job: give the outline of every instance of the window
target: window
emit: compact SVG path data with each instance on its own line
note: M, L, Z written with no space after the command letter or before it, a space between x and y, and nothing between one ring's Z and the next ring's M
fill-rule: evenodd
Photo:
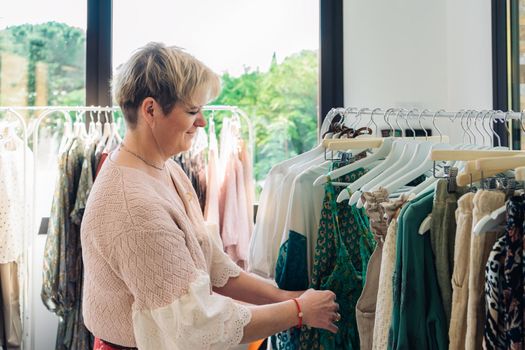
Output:
M24 0L9 3L9 11L3 11L0 17L0 105L5 106L68 105L83 105L85 100L85 65L86 19L87 13L85 0L53 0L43 2Z
M256 134L254 172L260 186L271 166L278 162L311 149L317 141L317 132L319 25L319 1L309 0L260 0L244 1L236 0L218 1L208 0L167 2L158 0L150 0L147 7L155 10L152 14L144 13L144 1L113 0L113 59L114 69L130 57L132 51L151 41L158 41L183 48L204 62L222 77L223 89L221 95L212 104L236 105L246 111L253 123ZM220 132L220 118L216 112L215 120Z

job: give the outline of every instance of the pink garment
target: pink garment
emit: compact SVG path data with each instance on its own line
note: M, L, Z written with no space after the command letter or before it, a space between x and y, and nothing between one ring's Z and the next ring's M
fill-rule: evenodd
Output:
M239 156L242 164L244 177L244 182L246 193L246 203L248 218L248 225L249 239L251 239L251 235L254 230L254 224L255 220L254 213L255 191L255 186L253 174L252 157L245 142L241 142L241 150Z
M176 190L167 189L164 183L137 169L116 165L109 156L91 191L85 211L81 228L81 235L84 270L83 315L86 327L97 337L106 341L128 347L152 348L140 344L169 344L168 348L190 348L188 344L194 344L192 348L204 348L213 344L217 348L227 348L226 344L235 344L241 340L243 328L251 317L248 310L227 298L211 293L211 286L223 287L231 277L238 276L241 271L212 239L206 229L196 193L183 170L173 161L168 162L167 166Z
M247 262L250 236L246 206L246 192L244 184L244 176L241 161L233 154L226 160L225 169L224 180L221 188L219 204L221 221L221 233L224 249L233 260L241 267L245 267Z
M207 179L206 203L204 213L204 217L207 222L219 226L220 222L219 209L219 197L220 187L219 183L218 156L217 140L215 134L215 130L210 123L210 146L208 152Z

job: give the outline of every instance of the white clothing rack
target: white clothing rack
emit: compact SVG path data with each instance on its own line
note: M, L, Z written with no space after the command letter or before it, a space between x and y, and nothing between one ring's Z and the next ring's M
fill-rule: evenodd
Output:
M81 117L87 112L100 113L112 113L120 111L119 106L13 106L5 107L0 107L0 112L5 116L14 116L16 120L20 123L22 131L22 138L24 145L24 157L23 162L24 176L24 180L27 180L27 159L25 147L28 147L28 138L30 134L27 123L21 113L27 111L35 111L39 112L32 126L33 148L33 159L38 159L39 129L42 121L52 115L53 117L62 118L71 123L71 119L70 112L74 112ZM23 277L21 282L22 298L22 312L21 316L23 324L23 342L22 349L33 349L34 337L33 330L35 326L34 319L31 314L34 309L33 299L32 295L33 291L32 281L33 277L32 264L32 243L35 232L34 220L36 216L36 208L37 188L36 184L37 174L37 167L33 165L33 191L31 199L33 204L31 213L24 213L25 217L29 217L29 224L25 230L22 243L23 249L21 261L23 266ZM255 146L255 132L251 121L246 113L240 108L236 106L218 105L209 105L202 108L203 111L228 111L239 116L246 124L248 129L249 143L248 147L251 153L253 162ZM29 198L27 192L27 181L24 181L23 196L25 204Z
M525 111L523 112L510 111L506 112L493 110L471 110L473 109L461 110L456 112L441 110L435 111L431 111L427 109L420 110L420 109L391 108L387 109L379 108L365 108L349 107L347 108L333 108L328 112L327 117L333 114L334 117L339 114L350 115L363 115L380 117L386 113L397 115L403 118L448 118L452 121L463 118L476 119L483 119L482 115L490 115L490 119L505 120L522 120L525 116Z

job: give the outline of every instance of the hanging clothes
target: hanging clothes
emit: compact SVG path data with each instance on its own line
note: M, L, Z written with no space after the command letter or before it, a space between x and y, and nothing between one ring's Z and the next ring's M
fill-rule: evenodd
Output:
M7 137L5 138L0 138L0 264L4 264L18 261L22 253L22 238L27 227L28 217L26 216L30 209L28 202L24 202L24 186L26 186L26 195L30 195L31 191L29 180L24 185L24 179L26 174L32 173L32 164L33 158L31 152L18 137ZM24 150L26 153L26 169L24 169Z
M197 154L193 154L193 153L189 151L176 156L173 158L181 167L184 171L190 180L197 194L202 211L204 212L206 201L206 167L205 162L204 155L201 151Z
M20 349L22 342L22 325L20 311L20 291L18 271L18 265L15 261L8 263L0 263L0 344L0 348L5 349Z
M20 295L19 266L23 252L22 239L28 229L29 219L28 214L31 210L30 201L24 199L24 186L26 195L30 195L32 189L28 174L32 174L33 154L14 133L12 129L6 129L6 133L0 136L0 348L9 349L20 349L22 342L22 321L20 313ZM24 166L24 152L26 157L25 170Z
M444 309L447 320L447 329L450 323L452 300L452 286L451 282L454 263L455 238L456 234L456 219L455 215L458 205L458 200L466 193L467 189L462 187L458 188L452 192L448 192L448 180L442 179L436 183L436 192L433 205L431 221L431 230L430 234L432 247L434 254L438 282Z
M93 338L83 323L82 310L82 299L83 277L82 255L80 237L80 226L88 195L93 183L93 154L97 150L92 141L78 137L70 140L63 153L59 155L59 175L52 206L44 255L43 282L41 294L42 299L47 308L59 316L59 324L57 334L56 349L93 349Z
M392 297L393 293L392 277L394 273L396 256L397 230L397 221L399 213L402 207L408 201L408 196L403 195L398 199L382 203L384 210L388 226L387 233L382 249L382 255L377 295L377 300L376 309L373 332L373 350L386 350L388 343L388 335L392 317L393 301Z
M525 342L523 329L524 291L523 244L525 201L524 196L512 196L506 204L507 210L507 219L505 233L495 243L490 253L485 269L485 318L483 342L483 348L499 350L520 348Z
M484 319L486 313L484 307L484 299L483 295L485 287L485 283L484 272L487 261L494 244L502 233L499 229L498 231L487 232L481 235L472 234L471 239L468 286L467 323L465 349L470 350L476 350L482 348ZM505 205L505 193L498 191L485 191L477 191L473 199L474 204L473 213L473 228L480 219Z
M393 306L392 321L389 338L389 349L448 349L446 321L438 285L429 233L421 235L418 233L420 225L431 211L433 202L434 192L430 191L413 200L406 205L400 213L397 237L396 266L393 278Z
M293 290L297 291L307 289L309 285L309 279L315 248L323 203L324 189L320 187L313 187L311 183L320 175L329 171L331 164L328 162L318 167L308 169L300 173L294 180L292 187L292 195L290 199L284 233L275 270L275 280L279 288L286 290ZM271 338L273 349L298 349L300 330L294 328L287 331L281 332ZM303 168L296 168L297 171Z
M468 299L468 282L470 251L470 245L472 226L472 214L474 193L467 193L459 199L456 214L456 218L457 228L455 241L454 264L452 279L452 296L451 315L449 333L450 349L464 349L465 345L466 325L466 314Z
M215 125L212 118L210 121L209 132L209 141L207 170L207 183L206 200L204 212L204 217L206 222L217 226L217 231L220 223L219 212L219 193L220 189L218 147L218 144L215 129Z
M253 205L248 202L247 188L245 182L245 171L240 156L240 139L239 135L240 129L239 123L233 119L231 120L227 118L223 122L223 127L221 131L220 159L222 168L224 172L219 194L219 206L220 232L225 252L240 266L246 270L248 261L249 248L253 218L248 216L250 211L246 206Z
M356 318L361 350L371 350L373 347L373 337L376 307L382 256L383 243L387 234L387 225L384 208L381 204L388 201L388 193L385 189L381 188L376 191L363 193L364 200L366 201L364 207L370 223L370 228L376 242L376 246L368 262L366 274L366 281L364 285L362 293L357 302L356 307Z
M359 336L356 323L355 306L362 290L365 278L367 262L374 248L374 242L370 232L368 220L363 210L348 206L346 203L336 203L336 194L334 186L329 181L325 188L325 197L323 206L310 287L317 289L330 290L336 294L340 307L341 320L337 323L340 329L336 335L324 330L303 327L300 337L301 349L359 349ZM364 174L363 169L359 169L343 178L346 183L354 181Z

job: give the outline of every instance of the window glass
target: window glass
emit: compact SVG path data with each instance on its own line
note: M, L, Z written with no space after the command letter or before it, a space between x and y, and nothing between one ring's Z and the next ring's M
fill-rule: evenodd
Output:
M272 164L309 150L317 141L318 58L319 38L319 2L312 0L253 0L249 1L233 0L218 1L208 0L184 1L179 0L167 2L159 0L149 0L146 8L143 1L113 0L113 59L114 69L129 58L133 51L151 40L182 47L209 66L222 77L223 87L221 95L211 104L237 105L248 114L255 130L255 176L260 186ZM221 114L216 112L214 119L220 132Z
M87 6L85 0L62 0L36 1L21 0L9 2L9 11L3 11L0 15L0 106L67 105L83 105L85 100L85 54Z
M10 106L85 105L85 73L87 6L87 0L17 0L2 3L0 14L0 106ZM36 327L32 331L34 348L51 348L56 341L57 317L46 309L41 300L39 286L43 285L41 269L46 235L35 235L41 225L45 229L50 210L57 177L57 161L56 156L62 133L63 116L56 113L42 121L39 129L38 154L32 141L34 133L30 135L29 145L33 153L34 165L36 170L35 191L36 197L32 197L33 191L28 192L31 205L28 206L35 215L30 236L33 249L32 261L23 261L19 271L24 277L29 265L33 268L32 280L26 283L33 285L32 294L21 297L22 309ZM26 120L29 132L34 131L35 121L41 110L19 112ZM14 121L10 114L1 113L0 124ZM18 122L15 129L18 135L22 135ZM30 327L28 322L23 327ZM24 293L29 291L24 287Z

